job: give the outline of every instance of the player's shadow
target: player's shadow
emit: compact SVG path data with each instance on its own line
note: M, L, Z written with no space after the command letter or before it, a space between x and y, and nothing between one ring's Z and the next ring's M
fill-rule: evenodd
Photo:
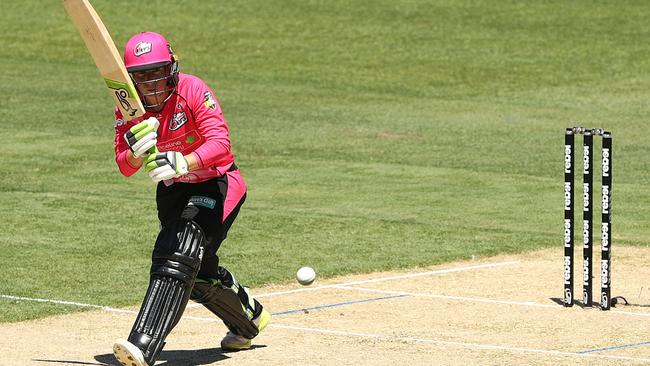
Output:
M227 354L232 352L223 350L218 347L216 348L194 350L178 350L162 351L156 363L156 366L194 366L207 365L230 358ZM121 366L112 353L97 355L93 358L103 364ZM264 345L254 345L249 349L262 348L267 347ZM242 353L247 351L238 351Z

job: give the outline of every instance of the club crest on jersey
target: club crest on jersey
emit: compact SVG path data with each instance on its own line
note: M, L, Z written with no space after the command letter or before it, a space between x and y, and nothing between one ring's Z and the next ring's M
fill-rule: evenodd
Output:
M174 131L178 129L188 121L187 117L185 113L186 112L180 112L173 115L169 128L170 130Z
M204 95L204 103L203 103L207 108L214 109L216 108L216 102L210 92L205 92Z
M146 42L142 41L144 42L139 42L135 47L134 52L135 56L140 56L144 54L148 53L152 51L152 45L150 42Z

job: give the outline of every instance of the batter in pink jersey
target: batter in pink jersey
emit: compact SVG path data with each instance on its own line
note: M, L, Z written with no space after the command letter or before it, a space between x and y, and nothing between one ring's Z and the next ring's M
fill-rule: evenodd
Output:
M250 294L248 288L239 284L233 274L219 264L218 250L246 198L246 185L234 161L228 127L219 104L212 90L200 78L179 72L178 63L167 40L158 33L147 32L134 35L125 45L124 61L146 111L143 116L126 122L116 107L115 140L116 161L122 175L131 176L142 167L157 185L156 197L160 230L153 250L150 283L139 313L127 339L116 340L113 353L122 364L141 366L153 366L165 343L165 339L181 317L189 298L202 304L224 322L229 331L220 343L223 350L238 350L250 348L252 339L268 325L271 316Z

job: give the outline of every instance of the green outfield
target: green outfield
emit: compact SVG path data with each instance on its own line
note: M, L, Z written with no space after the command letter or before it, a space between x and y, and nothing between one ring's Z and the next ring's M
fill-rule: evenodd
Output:
M612 129L614 138L613 234L615 278L617 245L650 246L649 212L648 105L650 94L650 6L647 2L541 1L242 1L131 2L91 0L121 50L131 33L148 30L160 32L172 42L184 72L199 75L213 87L228 120L237 161L250 186L248 200L221 251L222 262L249 285L291 281L301 265L313 266L321 277L428 265L454 260L558 246L557 290L561 297L562 254L563 129L574 124ZM153 184L142 171L126 180L114 164L112 102L83 43L59 1L6 1L2 5L0 52L0 104L2 144L0 262L0 294L114 306L138 305L147 286L151 247L157 232ZM0 297L0 322L13 322L83 309L77 307L18 301Z

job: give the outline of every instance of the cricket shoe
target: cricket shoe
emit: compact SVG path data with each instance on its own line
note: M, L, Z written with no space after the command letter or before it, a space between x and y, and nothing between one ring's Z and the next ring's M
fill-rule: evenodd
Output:
M239 335L229 331L226 335L221 342L221 349L229 351L234 351L243 350L251 348L252 344L252 340ZM253 319L253 323L256 325L259 332L266 328L270 321L271 317L270 313L263 309L259 316L257 318Z
M122 339L118 339L114 344L113 349L113 353L116 358L122 365L127 366L150 366L144 361L144 356L141 350L137 347L128 341Z

